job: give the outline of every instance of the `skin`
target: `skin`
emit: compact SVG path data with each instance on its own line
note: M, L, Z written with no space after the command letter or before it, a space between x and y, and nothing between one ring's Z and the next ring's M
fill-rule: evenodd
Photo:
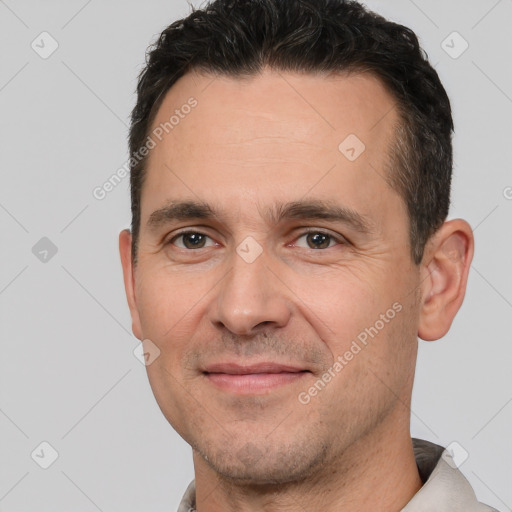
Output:
M315 510L334 511L362 510L399 511L422 486L416 467L409 430L410 406L418 339L434 340L444 336L463 301L473 250L472 228L462 219L448 220L428 242L421 265L411 262L408 217L402 198L384 181L388 150L398 118L392 97L375 77L363 74L301 75L267 70L255 77L237 79L189 72L168 91L154 121L154 127L165 121L193 95L199 104L151 150L141 201L141 227L137 266L132 264L130 231L121 231L119 241L127 297L136 338L152 340L161 353L147 368L150 383L162 412L179 434L193 447L198 512ZM240 393L216 387L204 372L206 365L231 360L243 365L264 361L287 363L307 371L288 383L261 391ZM270 219L266 212L280 202L320 200L354 210L367 218L372 232L365 233L350 224L328 219ZM306 404L299 402L299 393L309 390L350 347L353 341L398 302L402 308ZM172 220L151 230L147 225L150 215L172 201L203 201L218 211L218 218ZM365 143L365 150L352 162L337 147L351 133ZM256 241L262 253L249 264L236 249L248 236ZM204 234L199 247L190 244L191 238L176 236L184 231ZM308 231L327 233L330 237L307 235Z

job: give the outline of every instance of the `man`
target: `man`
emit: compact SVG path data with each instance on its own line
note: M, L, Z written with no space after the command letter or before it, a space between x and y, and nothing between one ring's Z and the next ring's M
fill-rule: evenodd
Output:
M218 0L167 27L157 42L140 77L130 133L132 229L120 233L120 248L126 291L136 337L143 341L150 384L164 416L193 449L195 480L188 488L178 511L264 510L345 511L486 511L446 450L410 437L410 407L418 340L435 340L445 335L463 301L474 245L471 227L463 219L447 220L452 164L450 103L437 75L424 56L412 31L369 12L358 3L329 0Z

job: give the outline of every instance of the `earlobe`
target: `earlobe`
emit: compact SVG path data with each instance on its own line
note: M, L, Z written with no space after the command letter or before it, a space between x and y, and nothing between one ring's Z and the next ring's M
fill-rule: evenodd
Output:
M421 339L428 341L437 340L447 333L457 312L462 304L466 289L468 275L474 251L474 240L472 230L468 223L461 219L455 219L444 223L433 236L427 245L421 271L421 298L418 335Z
M140 340L143 338L140 322L135 291L134 276L132 261L132 247L132 238L130 230L126 229L121 231L119 237L119 247L126 295L132 320L132 331L136 338Z

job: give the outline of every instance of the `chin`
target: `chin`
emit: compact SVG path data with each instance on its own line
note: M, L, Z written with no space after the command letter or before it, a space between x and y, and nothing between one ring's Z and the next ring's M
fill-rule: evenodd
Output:
M278 447L270 445L257 445L251 442L245 443L242 447L237 449L232 442L228 445L232 448L227 451L225 446L221 449L200 449L196 447L198 453L210 468L225 479L241 485L257 486L270 485L280 485L292 483L298 483L310 479L317 469L321 468L326 459L328 448L320 446L315 448L308 439L307 443L298 444L294 446L289 444Z

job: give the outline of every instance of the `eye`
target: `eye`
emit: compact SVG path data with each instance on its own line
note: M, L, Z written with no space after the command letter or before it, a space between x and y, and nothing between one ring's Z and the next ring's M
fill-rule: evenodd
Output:
M313 249L326 249L336 245L344 243L342 239L328 233L321 231L309 231L298 237L295 243L295 245L306 248ZM306 245L298 243L302 239L304 239Z
M174 245L182 249L200 249L208 246L212 246L216 245L210 237L202 233L189 231L191 232L183 232L175 236L169 240L168 244ZM211 242L207 245L208 240Z

